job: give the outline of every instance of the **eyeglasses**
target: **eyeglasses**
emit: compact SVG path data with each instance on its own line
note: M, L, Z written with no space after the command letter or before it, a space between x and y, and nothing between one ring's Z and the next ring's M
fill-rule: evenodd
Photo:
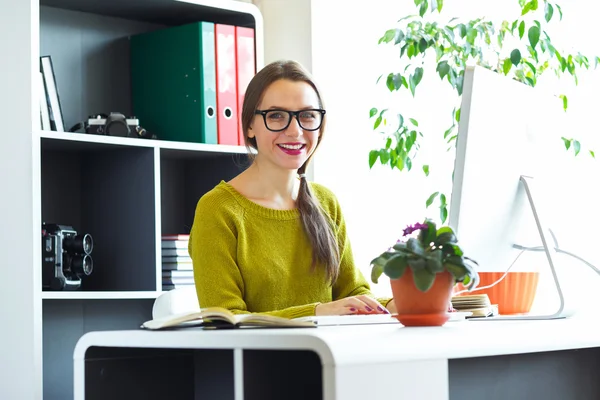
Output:
M312 131L318 130L321 127L326 110L320 109L308 109L296 111L292 111L277 109L273 109L269 110L256 110L255 115L262 115L266 128L271 131L276 132L282 131L288 128L294 115L303 130Z

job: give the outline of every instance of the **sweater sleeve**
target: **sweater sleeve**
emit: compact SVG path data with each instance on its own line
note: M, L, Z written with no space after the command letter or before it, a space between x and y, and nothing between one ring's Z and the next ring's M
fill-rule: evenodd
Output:
M251 313L244 300L244 283L237 262L237 245L238 229L243 213L242 208L236 206L235 201L223 201L222 197L209 195L201 198L196 207L193 225L191 230L188 250L193 263L195 286L200 307L223 307L236 314L247 314ZM290 318L314 315L316 306L320 303L300 305L279 310L257 313Z
M341 208L336 198L332 195L332 200L334 207L334 211L330 215L337 230L336 234L338 242L340 254L340 266L338 279L333 288L333 301L348 297L362 295L366 295L376 299L381 304L386 307L391 298L380 298L375 296L371 291L370 285L360 270L356 265L353 256L350 240L347 233L346 224Z

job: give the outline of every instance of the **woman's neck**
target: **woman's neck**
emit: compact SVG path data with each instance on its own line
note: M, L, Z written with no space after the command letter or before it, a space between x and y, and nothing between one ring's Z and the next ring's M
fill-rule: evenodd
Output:
M297 197L299 186L296 171L290 171L278 169L272 169L263 167L255 162L243 172L235 178L229 182L233 187L250 200L266 207L276 209L291 209L296 208L295 202Z

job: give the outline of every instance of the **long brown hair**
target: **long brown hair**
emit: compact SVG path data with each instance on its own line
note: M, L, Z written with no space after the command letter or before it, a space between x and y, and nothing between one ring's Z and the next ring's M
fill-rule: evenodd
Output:
M332 226L333 222L324 214L318 201L313 195L307 180L304 178L300 180L300 185L296 204L300 214L303 226L313 250L312 259L313 269L318 262L324 266L328 280L332 284L336 281L339 271L339 261L340 257L338 243ZM266 90L273 82L284 79L296 82L306 82L314 89L319 100L319 107L324 108L323 100L317 86L307 70L302 65L295 61L282 60L270 63L262 69L253 77L246 90L241 117L245 143L249 151L249 157L254 160L254 153L252 149L257 150L256 139L248 137L248 131L255 116L255 112ZM318 147L323 137L326 119L323 115L323 122L319 131L319 135L315 151ZM305 173L314 153L314 151L303 165L297 170L300 175Z

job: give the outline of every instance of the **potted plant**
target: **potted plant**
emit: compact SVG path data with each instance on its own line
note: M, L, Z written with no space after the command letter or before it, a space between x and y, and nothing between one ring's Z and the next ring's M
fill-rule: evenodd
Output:
M438 229L432 220L427 219L422 223L417 223L404 229L402 239L371 261L371 279L376 285L381 274L387 275L390 279L393 296L397 311L397 318L404 326L442 326L449 318L448 310L454 285L460 282L470 291L479 284L479 276L475 269L476 261L464 255L463 251L458 244L458 240L452 228L444 225Z

